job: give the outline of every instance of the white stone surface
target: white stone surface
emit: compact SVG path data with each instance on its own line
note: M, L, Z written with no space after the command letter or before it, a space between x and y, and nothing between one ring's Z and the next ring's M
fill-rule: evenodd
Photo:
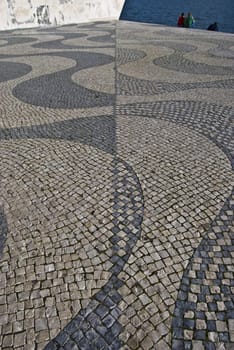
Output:
M57 25L73 23L88 22L86 21L109 20L118 19L120 15L124 2L124 0L0 0L0 30L16 28L36 27L42 25Z

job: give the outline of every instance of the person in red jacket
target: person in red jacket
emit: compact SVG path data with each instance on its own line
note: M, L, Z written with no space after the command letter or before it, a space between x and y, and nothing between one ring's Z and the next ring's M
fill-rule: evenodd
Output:
M177 26L182 27L184 27L184 22L185 16L184 18L184 13L182 12L178 19Z

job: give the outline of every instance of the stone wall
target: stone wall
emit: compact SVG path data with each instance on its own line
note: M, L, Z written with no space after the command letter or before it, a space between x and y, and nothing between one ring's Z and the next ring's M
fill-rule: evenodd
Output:
M1 15L0 22L0 30L16 28L22 28L39 26L44 25L59 25L64 24L84 22L96 20L101 20L118 19L120 15L124 2L124 0L0 0L0 11Z

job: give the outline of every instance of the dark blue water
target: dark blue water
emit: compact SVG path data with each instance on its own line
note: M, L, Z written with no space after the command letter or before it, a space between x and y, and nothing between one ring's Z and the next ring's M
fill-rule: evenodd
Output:
M216 21L219 27L219 31L224 32L234 33L234 0L125 0L125 4L122 12L120 18L124 20L143 22L167 25L170 26L176 26L178 17L181 12L187 13L191 11L196 21L195 28L202 29L207 29L208 25Z

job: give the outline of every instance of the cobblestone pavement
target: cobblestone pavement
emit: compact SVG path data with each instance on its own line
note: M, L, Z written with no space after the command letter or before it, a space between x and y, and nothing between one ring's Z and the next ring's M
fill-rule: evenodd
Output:
M0 32L0 199L0 348L4 350L62 349L73 350L155 349L160 350L230 350L234 349L234 284L233 177L234 35L121 21L92 23L51 28L30 29Z

